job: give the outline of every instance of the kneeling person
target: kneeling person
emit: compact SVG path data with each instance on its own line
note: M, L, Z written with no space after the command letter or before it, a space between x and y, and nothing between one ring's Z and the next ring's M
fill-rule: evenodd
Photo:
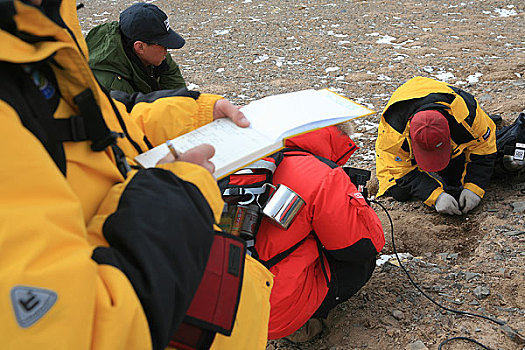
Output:
M496 156L496 126L489 116L482 110L473 96L444 82L422 77L417 77L408 81L395 91L383 112L379 126L376 144L376 171L379 182L378 196L389 195L402 202L413 198L421 200L428 206L434 206L437 212L452 215L466 214L480 203L493 172Z

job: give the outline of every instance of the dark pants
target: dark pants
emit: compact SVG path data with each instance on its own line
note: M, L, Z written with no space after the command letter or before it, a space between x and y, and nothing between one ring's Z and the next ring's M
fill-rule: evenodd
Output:
M331 273L331 280L329 289L327 295L318 309L312 317L315 318L326 318L330 310L339 304L347 300L366 284L370 278L376 266L376 259L375 254L362 261L358 262L342 262L334 259L327 255Z
M462 154L451 160L445 169L433 174L435 176L441 181L443 182L445 192L449 193L457 199L462 189L462 183L461 181L463 172L465 168L465 163L466 159L464 154ZM391 196L398 201L404 202L411 199L412 195L408 189L395 185L387 190L386 194Z

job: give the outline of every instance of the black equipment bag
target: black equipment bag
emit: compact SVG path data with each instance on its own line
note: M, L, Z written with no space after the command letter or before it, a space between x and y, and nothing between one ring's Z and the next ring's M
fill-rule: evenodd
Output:
M521 112L513 123L500 129L496 133L497 160L502 169L508 172L517 172L524 168L525 164L525 112Z

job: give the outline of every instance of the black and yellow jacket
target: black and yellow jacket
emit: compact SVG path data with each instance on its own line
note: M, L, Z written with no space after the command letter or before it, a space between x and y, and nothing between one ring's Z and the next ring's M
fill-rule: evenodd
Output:
M142 104L128 113L125 105L110 98L99 87L88 65L86 45L82 36L73 0L46 0L43 8L37 8L20 1L0 1L0 103L2 166L0 173L0 337L4 349L54 348L59 349L85 348L106 349L160 349L165 347L181 321L199 283L207 260L215 225L221 214L223 203L214 178L203 167L183 162L166 164L153 169L131 170L125 166L124 158L131 159L151 146L146 135L156 139L197 127L212 120L213 105L219 96L202 94L198 96L169 97ZM258 263L248 259L245 266L245 276L237 322L232 337L216 337L215 348L245 348L249 344L265 348L272 275ZM158 112L179 123L159 130L154 128ZM241 347L227 346L233 341Z
M443 191L443 184L426 172L419 169L415 160L409 135L410 122L409 118L419 111L433 109L442 111L449 122L452 148L451 159L463 154L467 159L461 181L464 187L483 197L493 171L496 150L495 133L495 124L481 108L473 96L460 89L439 81L422 77L414 77L398 88L391 97L381 116L376 144L376 172L379 183L378 197L391 187L396 184L408 190L412 195L430 206L434 205L437 198Z

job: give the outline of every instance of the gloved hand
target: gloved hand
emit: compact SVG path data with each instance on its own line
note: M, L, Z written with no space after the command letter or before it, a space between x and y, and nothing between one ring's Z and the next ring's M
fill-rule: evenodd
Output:
M470 190L466 189L463 189L460 195L459 200L459 205L464 215L474 208L480 203L481 199L479 196Z
M458 202L456 200L453 196L443 191L438 197L436 201L435 206L436 211L443 214L454 215L461 215L462 213L459 208Z

